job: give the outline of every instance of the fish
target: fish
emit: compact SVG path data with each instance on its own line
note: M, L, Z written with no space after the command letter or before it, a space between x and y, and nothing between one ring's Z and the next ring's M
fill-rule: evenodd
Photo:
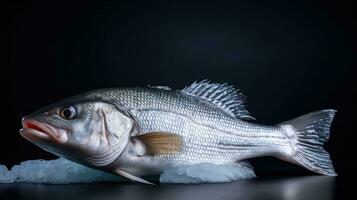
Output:
M241 91L226 83L214 83L208 80L195 82L181 90L174 90L167 86L105 88L87 92L61 100L38 110L22 119L23 128L19 131L23 137L44 150L86 166L119 175L140 183L153 184L141 177L148 175L158 175L165 170L181 166L209 163L220 165L235 164L252 168L247 159L265 156L272 156L301 166L316 173L331 176L336 176L329 154L324 148L324 144L328 141L330 134L330 127L336 112L332 109L327 109L314 112L286 121L273 125L257 124L247 109L246 102L246 97Z

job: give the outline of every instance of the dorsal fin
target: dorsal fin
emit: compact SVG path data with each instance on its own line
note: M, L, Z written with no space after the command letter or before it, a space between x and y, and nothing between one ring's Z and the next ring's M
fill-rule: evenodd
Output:
M180 91L188 95L198 97L213 104L217 106L223 110L231 116L242 119L249 120L254 120L254 118L250 116L245 104L246 98L240 91L231 86L226 83L222 84L216 83L212 83L208 80L204 80L199 82L195 82L189 86Z
M154 86L148 85L149 88L159 89L166 90L173 90L168 86Z

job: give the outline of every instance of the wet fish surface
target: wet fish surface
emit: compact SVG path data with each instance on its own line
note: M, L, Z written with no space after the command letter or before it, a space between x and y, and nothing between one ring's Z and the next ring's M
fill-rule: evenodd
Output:
M144 183L151 183L140 177L146 175L157 175L166 170L181 166L209 163L225 166L237 165L249 170L253 170L246 159L264 156L273 156L297 164L317 173L332 176L336 175L328 153L323 148L324 143L329 139L330 127L336 111L331 109L313 112L272 126L257 124L246 108L245 97L241 92L226 84L213 83L205 80L200 82L196 82L182 90L173 90L166 86L151 86L144 88L137 87L127 88L111 88L92 91L68 98L43 108L23 118L22 123L24 128L20 130L21 135L31 142L49 152L87 166L120 175L132 180Z

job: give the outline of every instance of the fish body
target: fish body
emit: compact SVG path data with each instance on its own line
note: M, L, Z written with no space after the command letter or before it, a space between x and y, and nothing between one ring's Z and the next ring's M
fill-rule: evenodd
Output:
M183 164L195 164L205 162L217 164L225 164L258 156L269 155L270 153L289 152L291 148L288 144L288 140L284 134L283 130L276 127L259 125L233 117L228 114L223 110L213 105L195 97L186 95L179 91L174 91L160 90L148 88L137 88L133 89L126 89L124 93L132 95L131 97L124 95L119 99L130 99L133 101L126 101L125 107L129 109L137 124L138 131L135 135L140 135L148 133L160 133L175 134L181 137L181 146L179 152L172 152L151 156L145 156L146 152L139 156L132 156L127 152L133 150L136 152L135 148L141 148L132 144L140 143L140 137L134 137L134 143L129 145L119 161L120 165L131 170L142 168L162 171L168 167L175 167ZM147 171L142 169L141 174Z
M167 87L123 88L103 89L85 93L59 102L44 108L30 115L23 120L24 130L20 132L27 139L46 150L55 154L88 166L118 174L139 182L149 183L140 177L144 175L157 175L168 169L185 165L191 165L203 163L222 165L235 163L249 166L246 159L263 156L274 156L307 168L317 173L328 175L336 175L328 154L322 147L328 138L330 125L335 114L335 110L324 110L311 113L295 119L271 126L256 124L246 108L244 95L227 84L218 84L207 81L196 82L182 90L172 90ZM44 134L37 138L33 136L34 128L39 132L47 133L48 138L44 139ZM67 118L70 114L70 108L75 114L72 119Z

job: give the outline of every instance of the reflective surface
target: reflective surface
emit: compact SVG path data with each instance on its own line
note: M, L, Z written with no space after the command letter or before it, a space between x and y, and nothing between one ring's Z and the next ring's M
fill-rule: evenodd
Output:
M110 183L78 184L74 185L54 185L32 184L0 184L0 199L49 199L53 200L74 199L80 200L83 199L87 200L98 199L104 200L109 199L128 199L132 200L141 199L161 199L165 200L194 199L242 199L246 200L253 199L272 199L277 200L282 199L286 200L295 199L334 199L336 177L316 176L305 176L303 177L263 178L259 178L254 180L245 180L224 184L176 185L163 184L155 186L129 183L118 183L116 184Z

